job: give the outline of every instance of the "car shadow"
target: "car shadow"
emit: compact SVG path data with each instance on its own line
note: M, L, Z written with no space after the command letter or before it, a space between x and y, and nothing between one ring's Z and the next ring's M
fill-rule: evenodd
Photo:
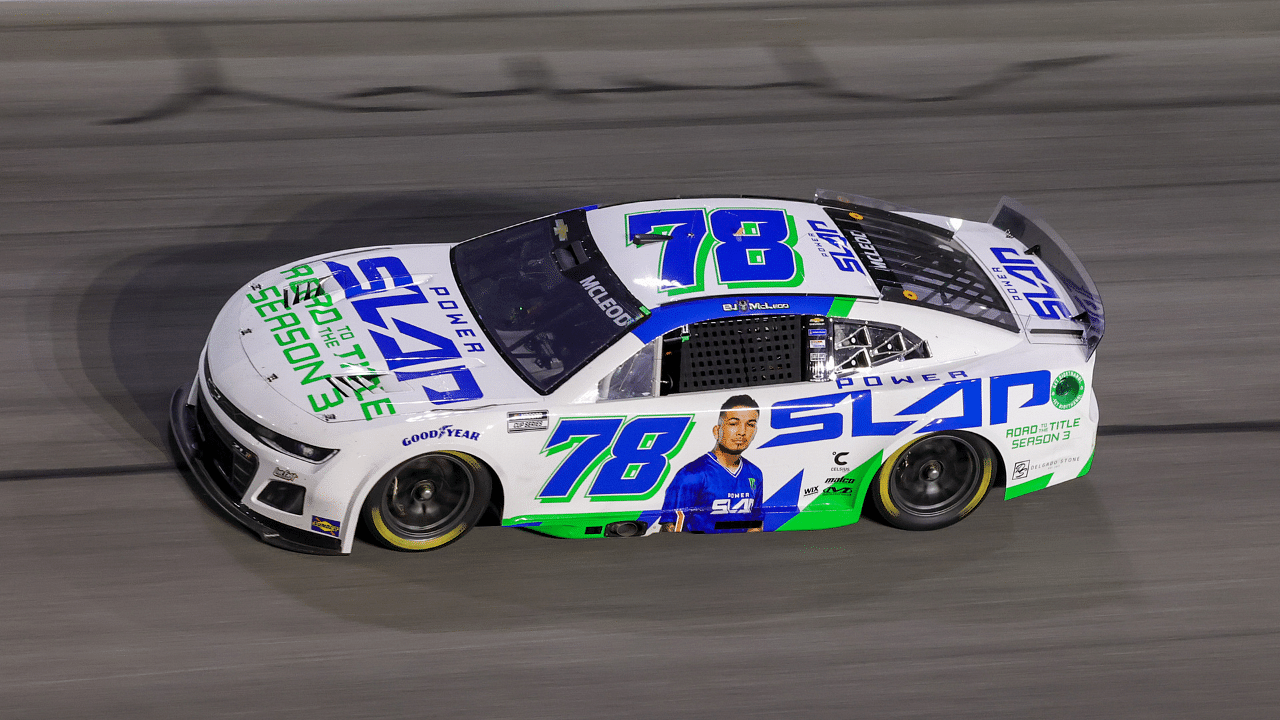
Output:
M497 527L480 527L446 549L425 553L400 553L359 542L348 557L301 556L267 547L227 528L217 532L237 561L280 591L327 614L355 622L412 632L487 630L529 631L544 628L664 633L673 628L709 636L757 624L790 625L807 632L816 618L835 628L897 621L994 626L1066 617L1097 607L1125 608L1135 604L1131 567L1120 552L1100 497L1089 480L1079 480L1007 503L996 492L965 521L937 532L909 532L866 521L844 528L803 532L725 535L662 534L645 538L563 540Z

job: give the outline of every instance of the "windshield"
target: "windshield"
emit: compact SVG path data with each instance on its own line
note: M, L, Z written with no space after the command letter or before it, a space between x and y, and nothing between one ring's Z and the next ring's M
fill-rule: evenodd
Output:
M880 291L882 300L920 305L977 320L1013 331L1018 331L1018 325L1003 298L974 259L942 229L876 209L858 207L855 213L845 209L825 208L828 214L844 234L861 258Z
M584 210L576 210L509 228L462 243L452 251L453 266L464 295L494 345L530 385L545 395L597 354L627 332L648 313L609 268L590 234Z

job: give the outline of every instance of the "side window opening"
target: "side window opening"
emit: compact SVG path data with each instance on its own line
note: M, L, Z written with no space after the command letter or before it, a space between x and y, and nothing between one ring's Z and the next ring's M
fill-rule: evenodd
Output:
M926 342L903 327L883 323L819 316L773 315L714 320L682 326L652 341L599 382L598 396L601 401L802 382L824 382L889 363L932 357Z
M814 373L816 380L853 374L860 370L881 366L889 362L910 360L930 357L929 349L923 340L906 329L893 325L860 321L835 319L827 321L831 362L827 374L820 378L816 367Z
M773 315L719 319L692 324L665 336L661 388L663 394L703 391L799 382L805 379L806 351L804 344L804 316Z
M609 400L649 397L657 395L658 368L657 355L664 338L657 338L641 348L638 352L601 380L598 387L598 399Z

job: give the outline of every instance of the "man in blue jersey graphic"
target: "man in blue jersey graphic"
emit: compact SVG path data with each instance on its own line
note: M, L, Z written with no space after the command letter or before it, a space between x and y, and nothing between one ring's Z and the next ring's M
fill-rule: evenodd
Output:
M716 443L711 451L690 462L680 469L667 489L660 524L663 532L742 532L761 531L763 516L762 506L763 481L762 470L741 456L754 439L760 412L757 404L748 394L730 397L723 405L713 432Z

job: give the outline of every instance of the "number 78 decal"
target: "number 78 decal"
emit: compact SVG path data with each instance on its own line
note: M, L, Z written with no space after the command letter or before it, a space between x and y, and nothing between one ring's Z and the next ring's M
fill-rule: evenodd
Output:
M692 414L679 416L639 416L627 421L627 417L599 417L565 418L558 423L541 452L543 456L565 455L536 497L543 502L566 502L572 499L582 485L591 479L586 495L589 500L642 500L654 496L668 476L671 459L682 449L694 425Z
M722 208L709 211L700 208L663 210L627 215L627 238L640 234L660 234L671 238L663 242L659 272L661 292L676 295L704 290L707 260L714 260L717 282L732 289L792 287L799 285L804 279L803 260L794 249L798 239L794 218L783 210L752 208Z

